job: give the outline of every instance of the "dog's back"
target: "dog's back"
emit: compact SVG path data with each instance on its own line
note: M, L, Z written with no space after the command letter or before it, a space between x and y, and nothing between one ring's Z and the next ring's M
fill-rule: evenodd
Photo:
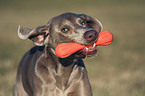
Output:
M32 81L33 83L32 77L34 76L34 72L31 70L34 70L36 62L37 62L37 60L42 53L43 53L44 47L45 46L36 46L32 48L25 54L20 62L20 63L17 70L16 84L15 84L14 88L15 92L14 90L14 96L27 96L27 93L24 91L28 91L26 92L31 93L33 89L31 89L32 87ZM26 88L26 89L23 88L27 87ZM18 92L20 91L21 93Z

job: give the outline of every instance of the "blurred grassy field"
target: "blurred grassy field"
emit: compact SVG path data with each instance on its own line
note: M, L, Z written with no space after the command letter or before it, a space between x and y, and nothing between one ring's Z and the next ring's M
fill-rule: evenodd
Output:
M40 25L45 25L49 19L55 16L65 12L83 13L97 18L101 21L104 26L104 30L108 30L112 32L114 36L114 40L112 44L108 46L104 47L99 47L99 55L91 58L88 58L83 61L85 61L93 91L94 96L145 96L145 0L51 0L23 0L25 1L19 0L0 0L0 96L12 96L12 88L14 84L15 80L17 66L23 54L33 46L32 42L28 40L24 41L18 38L17 33L17 28L18 24L31 28L34 28Z

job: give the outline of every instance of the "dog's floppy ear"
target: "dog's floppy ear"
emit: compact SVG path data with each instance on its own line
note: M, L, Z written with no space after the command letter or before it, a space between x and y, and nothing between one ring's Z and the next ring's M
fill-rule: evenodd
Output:
M101 32L103 29L103 27L101 23L98 19L95 18L84 14L80 14L80 18L81 17L86 20L89 27L92 28L98 32Z
M33 41L35 45L42 46L48 42L49 34L49 25L38 26L38 27L34 29L30 29L25 27L20 27L20 24L18 27L18 35L21 39L25 39L24 40L29 38L29 39Z

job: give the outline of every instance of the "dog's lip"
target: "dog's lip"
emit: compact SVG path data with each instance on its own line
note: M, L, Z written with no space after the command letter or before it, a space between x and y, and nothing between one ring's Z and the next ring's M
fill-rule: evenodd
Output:
M87 56L91 56L97 53L97 47L95 43L93 45L88 47L85 45L84 46L86 47L80 50L75 53L76 56L84 57Z

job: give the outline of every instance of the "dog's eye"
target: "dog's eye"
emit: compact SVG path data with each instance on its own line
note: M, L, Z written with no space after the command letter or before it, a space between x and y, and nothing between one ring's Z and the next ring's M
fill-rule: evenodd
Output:
M62 27L61 32L68 32L70 30L67 28L63 28Z
M87 24L86 23L84 20L80 20L80 24L83 26Z

